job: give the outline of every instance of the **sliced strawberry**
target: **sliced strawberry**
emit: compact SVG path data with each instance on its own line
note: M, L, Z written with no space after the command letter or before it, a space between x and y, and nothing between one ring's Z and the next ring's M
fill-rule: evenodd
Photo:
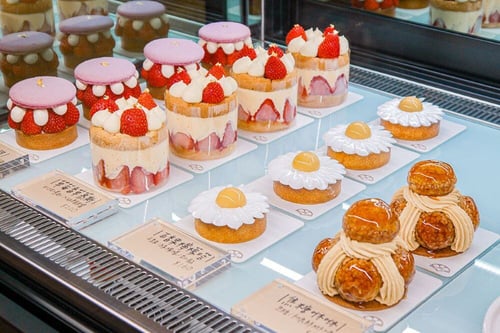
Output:
M199 151L205 152L209 152L217 150L219 147L221 142L220 139L215 132L213 132L205 138L197 142L196 146L196 150Z
M132 136L136 137L145 135L148 131L148 126L147 119L146 115L142 109L136 108L132 108L124 111L121 116L120 121L120 132Z
M48 119L47 123L43 126L42 130L46 133L57 133L63 131L66 127L66 123L63 117L53 112L48 112Z
M139 96L137 102L139 104L150 110L156 107L157 107L157 105L153 98L149 92L150 91L143 91Z
M284 78L287 74L286 66L284 64L277 56L270 56L267 61L265 65L265 68L264 77L273 80L279 80Z
M151 189L154 185L154 176L152 173L148 172L141 167L137 166L132 171L130 177L130 188L131 192L138 194L143 193Z
M249 113L245 111L241 105L239 105L238 110L238 119L241 120L245 121L247 122L251 120L251 117Z
M170 136L170 143L175 147L182 148L180 149L187 150L193 150L195 147L195 143L193 139L188 135L184 133L180 132L175 133L175 134Z
M216 82L209 82L205 87L203 90L202 95L202 101L206 103L216 104L221 102L223 101L225 97L224 95L224 91L220 83Z
M130 193L130 178L129 169L127 166L123 166L121 170L117 176L116 177L112 179L108 178L105 179L105 184L104 186L116 192L121 192L122 194L126 194Z
M78 123L80 117L80 113L77 107L72 103L68 103L67 106L67 110L63 117L67 126L71 126L76 124L77 123Z
M154 174L154 178L153 179L155 186L158 186L166 182L168 178L170 170L170 166L168 162L167 161L167 166L162 170L161 170Z
M30 135L40 134L42 131L42 127L37 125L34 121L33 111L29 110L27 110L22 121L20 126L20 130L25 134Z
M285 103L283 114L283 118L284 122L288 124L294 121L294 120L296 116L296 106L294 105L287 99Z
M268 49L267 51L268 55L274 55L280 58L284 55L284 53L282 49L278 46L275 44L271 44Z
M310 87L310 95L320 95L318 96L325 95L329 95L333 92L329 84L325 78L321 76L316 76L311 80Z
M174 74L167 79L166 88L169 89L174 84L181 81L185 83L185 84L189 84L191 82L191 78L185 69L181 67L179 67Z
M326 34L323 41L319 46L318 49L318 57L323 58L336 58L339 56L340 52L340 42L338 34Z
M8 120L8 124L10 128L15 129L19 129L20 127L20 123L14 122L10 116L10 115L9 113Z
M266 99L261 105L259 109L254 116L256 121L275 121L279 119L280 115L271 99Z
M302 39L307 40L307 37L304 28L298 24L295 24L287 34L286 36L286 40L285 40L287 45L289 44L291 40L298 37L302 37Z
M224 67L219 63L217 63L211 67L208 71L206 75L208 77L210 74L218 80L225 76L225 72Z
M237 141L237 134L230 121L226 125L221 144L222 148L223 148L227 147Z
M94 177L100 185L104 185L105 183L105 175L104 162L101 158L98 163L97 165L93 166L93 169Z
M338 95L343 94L347 91L348 87L348 82L344 75L340 75L337 80L334 88L333 95Z

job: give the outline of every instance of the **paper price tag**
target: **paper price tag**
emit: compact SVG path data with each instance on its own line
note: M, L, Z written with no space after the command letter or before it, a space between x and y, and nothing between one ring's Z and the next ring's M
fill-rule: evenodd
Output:
M182 287L188 288L198 285L201 281L224 268L230 265L230 254L220 250L191 236L175 226L158 219L154 219L149 222L109 242L111 248L133 260L142 264L163 275Z
M231 311L233 315L267 332L277 332L300 333L308 332L333 333L342 332L359 333L369 331L373 325L369 321L343 310L332 307L325 301L302 289L281 279L277 279L233 307Z
M27 153L23 153L6 144L0 142L0 179L18 170L29 167L29 156Z

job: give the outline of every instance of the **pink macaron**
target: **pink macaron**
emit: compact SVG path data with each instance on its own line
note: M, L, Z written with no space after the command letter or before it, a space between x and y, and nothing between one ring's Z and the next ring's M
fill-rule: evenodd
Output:
M216 22L207 24L200 28L198 32L198 36L203 40L208 42L225 43L232 43L240 41L244 41L249 38L250 38L251 34L249 27L243 24L235 22Z
M20 81L10 88L9 93L10 102L18 106L29 109L43 109L54 108L72 102L76 102L75 98L76 92L75 86L69 81L65 79L53 76L39 76Z

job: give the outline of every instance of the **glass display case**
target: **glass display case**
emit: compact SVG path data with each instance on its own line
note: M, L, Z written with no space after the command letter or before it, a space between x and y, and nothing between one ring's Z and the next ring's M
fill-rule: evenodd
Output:
M276 283L324 302L323 296L318 295L311 260L317 243L340 232L345 211L354 203L363 199L378 198L390 203L397 190L406 185L409 169L419 160L441 160L453 166L460 192L473 198L479 210L480 222L470 249L463 254L443 259L416 258L416 272L405 299L393 307L382 311L354 311L326 303L338 319L353 315L370 332L497 332L500 315L500 230L495 199L500 182L497 175L500 164L498 145L500 137L500 28L483 28L474 33L464 33L430 25L429 6L417 9L395 8L390 16L366 10L348 1L165 1L170 22L169 36L197 40L198 29L207 23L226 20L242 22L250 27L255 46L274 44L284 47L286 34L294 24L323 28L331 24L349 40L351 58L348 99L338 107L317 109L298 107L295 126L274 135L238 132L238 148L232 155L211 163L171 159L170 186L146 196L112 195L118 207L103 218L95 218L90 225L79 227L45 212L18 189L57 170L92 187L92 162L85 125L81 126L83 143L48 154L18 148L6 122L8 89L2 85L0 141L19 150L19 156L0 173L0 282L3 298L23 307L53 329L59 331L244 332L272 331L267 325L241 310L244 301L255 298ZM391 164L375 172L346 172L340 197L324 205L296 205L275 199L268 173L269 162L289 152L325 150L324 134L332 127L357 121L378 122L377 107L393 98L413 95L444 109L441 135L434 139L416 143L399 141L394 145ZM201 239L194 229L188 208L195 195L215 187L244 185L263 193L271 200L266 233L248 244L222 245ZM156 246L168 235L193 245L200 241L215 260L186 276L173 269L178 263L170 261L172 252ZM276 318L298 328L305 318L285 314L275 305ZM130 55L115 47L115 56L129 59L140 69L144 60L141 54ZM112 19L119 2L108 2ZM60 75L73 81L72 72L60 70ZM262 302L263 306L274 301L270 296Z

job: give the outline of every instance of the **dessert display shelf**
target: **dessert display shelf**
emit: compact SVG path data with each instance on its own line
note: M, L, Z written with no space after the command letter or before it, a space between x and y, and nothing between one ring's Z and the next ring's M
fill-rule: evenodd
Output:
M291 220L301 222L298 227L257 250L246 260L234 260L230 266L196 286L192 292L228 312L237 304L276 280L282 279L301 287L311 274L311 256L317 242L326 237L333 237L341 228L343 214L352 203L364 198L380 198L389 202L397 189L406 184L408 171L415 161L430 159L442 160L453 165L458 179L457 187L476 201L481 217L480 225L474 239L482 245L479 250L474 249L460 260L453 262L448 266L454 271L446 275L446 262L440 262L433 266L428 260L415 260L419 287L429 291L416 301L405 302L398 313L398 304L391 309L391 320L382 325L374 326L375 331L399 332L408 326L422 332L437 328L443 331L468 332L481 330L486 312L499 293L498 271L500 267L500 246L498 242L500 232L494 200L498 182L497 174L500 163L496 145L500 139L500 131L495 128L445 112L445 124L454 124L460 128L457 134L432 146L430 150L420 151L376 182L360 182L353 178L346 178L346 190L355 183L356 189L313 217L300 215L289 209L294 205L271 205L273 212L270 221L281 218L281 223ZM130 207L119 207L117 212L78 231L102 244L108 244L156 218L175 225L186 223L189 203L198 193L217 186L253 184L253 189L265 191L269 184L265 184L268 163L279 155L300 150L320 151L324 147L323 134L336 125L359 121L372 122L377 116L377 106L395 97L351 84L349 91L363 97L354 103L349 103L325 117L315 118L308 124L288 131L286 135L263 144L236 158L227 161L203 173L191 172L192 178ZM91 169L90 145L85 144L18 171L14 174L5 174L0 185L2 189L9 192L21 184L57 169L75 177ZM398 149L416 153L403 145L397 145ZM430 311L434 312L432 319L424 320ZM483 288L485 281L490 281L490 289ZM190 227L185 232L194 232Z

